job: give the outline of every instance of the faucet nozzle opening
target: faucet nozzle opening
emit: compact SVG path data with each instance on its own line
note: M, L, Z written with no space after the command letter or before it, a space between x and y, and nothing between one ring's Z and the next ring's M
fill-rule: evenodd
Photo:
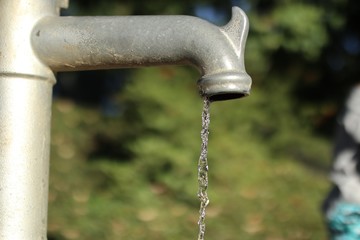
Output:
M198 82L199 89L201 95L208 97L212 101L218 101L234 99L241 98L249 95L251 86L251 77L246 73L231 72L233 73L220 73L202 77Z
M220 93L215 95L209 96L208 96L210 101L212 102L217 101L221 101L235 99L241 98L246 96L250 94L247 93Z

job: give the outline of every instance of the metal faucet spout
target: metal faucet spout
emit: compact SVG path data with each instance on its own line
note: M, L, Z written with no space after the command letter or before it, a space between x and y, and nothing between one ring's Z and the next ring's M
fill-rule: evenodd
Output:
M32 46L39 59L47 65L54 71L67 71L90 70L164 65L192 65L199 69L201 76L198 82L200 94L209 97L212 101L236 98L248 95L251 87L251 79L245 71L244 60L244 48L248 30L248 21L246 15L240 8L234 7L232 17L229 23L223 27L219 27L199 18L188 16L131 16L109 17L47 17L43 19L32 29Z

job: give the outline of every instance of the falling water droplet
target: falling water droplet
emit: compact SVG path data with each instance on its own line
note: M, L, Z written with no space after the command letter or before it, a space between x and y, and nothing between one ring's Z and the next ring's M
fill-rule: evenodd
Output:
M209 199L207 194L208 182L208 160L207 162L208 142L209 128L210 120L210 100L204 96L204 103L202 115L202 120L201 141L202 139L201 147L201 151L198 164L198 197L200 201L200 207L199 214L200 214L198 223L199 229L198 240L204 240L205 230L205 222L206 208L209 203Z

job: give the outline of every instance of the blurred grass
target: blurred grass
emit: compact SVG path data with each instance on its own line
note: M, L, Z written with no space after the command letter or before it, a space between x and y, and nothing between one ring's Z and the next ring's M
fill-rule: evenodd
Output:
M199 203L197 197L197 162L199 158L202 102L196 91L197 74L185 68L164 67L160 68L148 68L136 71L127 87L115 100L124 108L123 115L115 118L103 116L98 109L78 105L69 100L60 99L54 100L49 203L49 240L74 239L159 239L196 239ZM285 91L269 94L255 87L250 97L239 100L212 103L209 148L210 183L209 190L210 204L207 211L206 239L283 240L325 239L326 233L321 219L320 204L328 188L326 169L330 156L330 143L312 134L308 126L296 119L290 95Z

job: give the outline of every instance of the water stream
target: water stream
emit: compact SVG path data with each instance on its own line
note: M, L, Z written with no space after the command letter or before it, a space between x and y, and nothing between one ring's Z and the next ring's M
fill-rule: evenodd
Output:
M210 102L208 98L204 97L204 103L202 115L202 120L201 141L202 139L201 147L201 151L198 164L198 197L200 201L200 205L198 225L199 227L198 240L204 240L205 230L205 224L206 208L209 203L209 199L207 194L208 182L208 161L207 159L208 145L209 126L210 122Z

